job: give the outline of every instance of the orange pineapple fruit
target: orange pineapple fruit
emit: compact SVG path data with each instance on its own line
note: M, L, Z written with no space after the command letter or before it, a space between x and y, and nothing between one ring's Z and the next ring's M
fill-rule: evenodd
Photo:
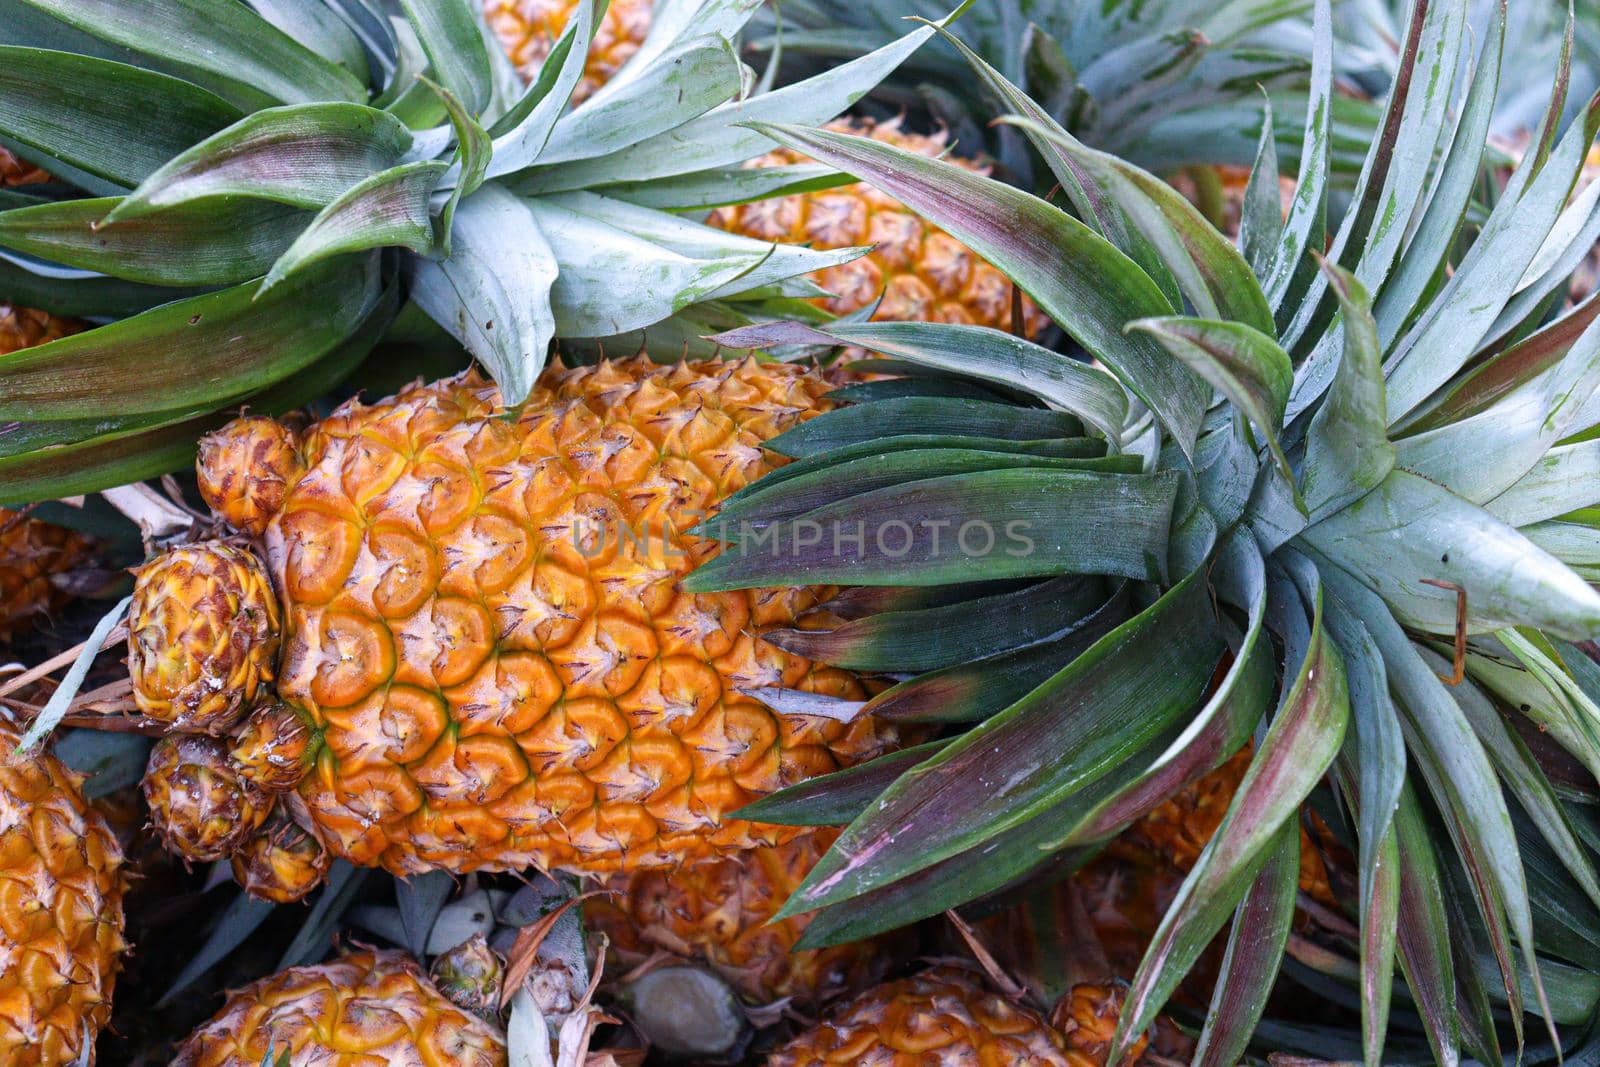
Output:
M483 7L486 21L526 82L533 80L578 7L578 0L484 0ZM581 103L612 78L637 51L648 34L652 21L653 0L611 0L594 36L582 76L573 95L574 103Z
M0 188L12 187L39 183L49 181L49 175L41 169L19 158L0 145Z
M719 208L708 217L710 224L755 239L827 249L868 245L876 246L866 256L816 273L815 281L832 295L813 302L838 316L858 311L883 296L874 318L881 320L951 322L1012 330L1012 286L1005 276L962 244L891 197L863 182L835 188ZM943 156L947 148L945 136L906 133L896 121L876 123L867 119L843 119L830 124L828 129L871 138L929 157ZM807 157L785 147L749 163L756 168L811 162ZM1031 338L1040 334L1049 321L1030 300L1023 299L1024 331ZM978 161L956 159L964 167L987 175L988 167Z
M332 860L315 837L305 831L280 807L231 854L231 866L235 880L248 894L258 899L275 903L292 903L303 899L323 881Z
M208 862L232 856L266 820L274 805L274 798L245 779L229 760L226 746L214 736L172 733L153 745L142 785L152 824L170 850L191 861Z
M78 787L81 779L48 753L16 754L21 734L0 715L0 1067L47 1067L93 1061L93 1036L108 1022L119 955L124 948L122 853L102 816L85 802Z
M801 915L772 924L772 919L838 835L838 830L822 830L783 845L746 851L733 856L704 859L673 870L648 870L610 877L604 885L612 894L587 901L583 913L589 929L605 933L624 967L635 966L659 950L705 962L722 975L749 1002L762 1005L790 996L806 1004L818 1004L842 992L856 991L881 980L897 959L892 938L800 951L794 950L810 919Z
M218 542L201 542L167 551L137 570L129 617L128 659L135 701L146 716L170 724L177 730L222 734L235 726L263 684L272 680L280 627L277 601L266 572L251 551Z
M767 1067L818 1067L835 1064L926 1065L930 1067L1009 1067L1026 1064L1041 1067L1079 1067L1068 1058L1064 1038L1038 1015L988 991L978 977L962 968L938 967L906 979L885 983L847 1002L816 1027L800 1035L769 1058Z
M741 691L773 685L862 700L864 687L852 673L812 663L762 642L762 629L791 625L831 594L823 588L690 595L676 583L720 546L682 533L726 496L773 467L761 443L827 408L828 376L793 365L719 361L658 366L641 357L574 369L551 367L518 413L506 413L496 388L471 372L370 405L351 402L303 435L304 472L288 489L261 542L284 612L276 694L308 719L315 738L299 793L316 832L335 856L393 871L547 868L597 873L631 870L785 842L801 832L727 818L757 796L879 754L896 744L895 728L868 717L852 722L777 713ZM241 487L250 481L202 470L203 484ZM217 512L228 515L237 499L207 495ZM227 448L212 455L252 455L250 448Z
M506 1062L504 1039L497 1029L456 1007L439 992L413 961L394 952L359 952L329 964L291 968L232 993L218 1014L192 1034L179 1050L170 1067L260 1067L286 1053L291 1064L386 1064L390 1067L502 1067Z

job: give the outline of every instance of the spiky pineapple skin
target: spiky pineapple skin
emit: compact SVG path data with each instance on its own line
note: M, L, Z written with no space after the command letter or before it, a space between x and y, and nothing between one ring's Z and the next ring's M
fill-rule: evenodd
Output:
M78 777L47 753L15 754L21 735L0 716L0 1067L49 1067L76 1062L83 1054L93 1063L93 1036L109 1019L118 957L124 947L122 853L104 819L82 799Z
M467 1014L445 999L412 961L394 952L361 952L321 966L291 968L234 992L219 1013L195 1032L178 1051L171 1067L258 1067L287 1051L291 1064L387 1064L393 1067L500 1067L507 1062L502 1036L487 1024Z
M585 903L584 919L591 929L605 933L624 966L633 966L659 950L705 962L723 976L749 1002L762 1005L790 996L806 1004L818 1004L844 992L860 990L882 979L897 958L897 938L879 939L799 952L795 947L809 922L809 916L796 916L773 924L772 919L839 834L836 830L823 830L780 846L754 849L731 856L704 859L673 870L648 870L610 877L603 886L611 894Z
M986 990L979 979L967 970L943 967L875 987L839 1008L818 1026L800 1035L769 1058L767 1067L817 1067L836 1064L877 1067L1080 1067L1068 1056L1061 1036L1037 1015Z
M525 81L533 80L578 7L578 0L483 0L486 21ZM654 0L612 0L597 26L582 75L572 97L579 104L607 83L638 50L650 31Z
M219 542L198 542L165 552L138 569L129 615L128 658L135 700L143 714L180 730L222 734L235 727L259 689L272 680L279 644L280 621L277 600L263 566L249 550Z
M353 402L306 432L306 470L268 526L264 546L286 615L278 694L310 717L321 741L300 793L332 853L393 871L547 868L600 873L656 866L789 840L799 832L726 818L757 796L880 753L897 743L895 728L865 717L852 723L778 714L739 690L781 685L857 700L866 695L855 676L780 651L757 636L765 628L790 625L828 593L808 588L689 595L676 584L719 546L681 533L723 498L773 466L761 443L826 408L830 380L814 370L749 361L658 366L641 358L573 369L551 368L515 419L506 417L496 387L469 373L367 407Z
M275 809L267 821L231 853L231 866L235 880L248 894L257 899L280 904L293 903L302 900L321 884L331 863L331 858L316 838L297 825L280 806Z
M1050 1016L1050 1024L1064 1036L1067 1052L1066 1058L1071 1067L1107 1067L1118 1020L1125 1000L1126 988L1117 983L1081 983L1076 985L1057 1003ZM1147 1034L1142 1036L1131 1046L1125 1063L1133 1067L1158 1067L1165 1064L1187 1062L1194 1051L1194 1044L1166 1016L1159 1016Z
M708 219L709 224L755 239L827 249L873 245L873 250L859 259L818 272L814 280L832 295L813 302L838 316L856 312L883 296L874 318L879 320L944 322L982 325L1009 331L1012 327L1012 286L1004 275L959 242L894 199L864 182L717 209ZM931 158L945 154L945 137L906 133L895 122L875 123L865 119L846 119L829 124L829 129L872 138ZM809 162L808 158L790 149L779 149L748 164L756 168ZM1025 334L1036 338L1048 321L1030 300L1023 299ZM968 168L986 174L983 164L957 159Z
M169 850L195 862L209 862L230 857L264 823L274 806L274 798L248 781L230 761L224 742L205 734L170 733L152 747L142 785L154 829L161 835Z

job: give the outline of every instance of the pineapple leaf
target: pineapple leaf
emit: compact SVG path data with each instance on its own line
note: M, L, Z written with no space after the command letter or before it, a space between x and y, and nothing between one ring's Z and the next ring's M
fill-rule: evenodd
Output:
M1399 917L1397 942L1402 970L1411 990L1437 1063L1459 1063L1460 1017L1456 1009L1456 983L1451 944L1452 933L1446 914L1443 882L1436 853L1415 792L1409 782L1401 794L1394 821L1400 872Z
M856 670L890 672L928 671L1002 654L1064 634L1078 627L1106 603L1102 581L1073 576L1046 581L1012 592L920 610L884 612L826 630L789 629L763 632L763 640L792 653Z
M403 247L421 255L434 247L434 231L429 207L430 199L448 168L444 162L420 161L383 171L355 184L316 216L272 266L256 295L257 301L287 278L329 258L386 247Z
M1355 276L1326 260L1321 263L1342 310L1344 354L1325 400L1311 420L1302 470L1302 489L1311 521L1318 521L1354 502L1383 482L1395 465L1395 447L1388 441L1385 392L1377 333L1368 293Z
M209 286L238 284L265 274L313 216L293 206L264 201L232 203L218 199L194 201L118 223L104 224L101 220L118 202L115 198L58 201L0 213L0 245L66 265L131 281L164 286Z
M736 818L779 825L810 826L845 825L858 817L865 808L899 777L942 751L948 745L947 741L932 741L898 750L843 770L809 779L759 799L733 813Z
M1165 317L1131 321L1125 329L1141 331L1157 339L1172 355L1224 395L1243 416L1250 420L1264 437L1286 484L1293 490L1302 514L1306 507L1299 501L1293 472L1277 438L1294 373L1289 358L1271 337L1239 321L1217 321L1179 317Z
M412 146L412 133L387 113L356 103L314 103L259 111L182 152L151 174L138 188L108 212L105 223L122 221L196 199L225 196L260 198L318 211L371 175L397 166ZM285 157L303 153L317 160L317 167L285 166Z
M1199 1046L1191 1062L1197 1067L1229 1067L1238 1063L1263 1012L1276 979L1294 917L1300 865L1299 823L1292 819L1279 828L1275 840L1266 847L1267 861L1236 909L1218 982L1213 992Z
M438 97L445 107L456 137L457 146L452 172L443 180L453 186L440 214L431 244L441 257L447 258L450 253L450 239L455 215L462 197L473 193L482 185L492 158L493 146L490 136L469 112L458 97L445 87L423 77L422 82ZM413 249L421 254L429 249Z
M817 76L767 93L728 103L677 127L605 156L557 165L539 172L541 187L553 193L621 181L636 181L675 176L711 168L734 165L767 152L769 142L759 131L747 127L760 122L816 123L828 121L851 106L925 42L933 30L919 29L869 54Z
M89 56L24 47L0 46L0 132L29 158L60 169L63 163L83 179L91 192L116 194L135 187L173 156L240 119L241 111L204 89L168 75Z
M551 304L551 291L557 275L557 262L543 226L529 204L491 183L463 202L456 214L450 257L439 261L416 258L409 260L411 298L488 369L500 387L506 406L519 405L528 397L543 367L557 327Z
M1076 416L1103 434L1116 448L1127 416L1127 398L1117 381L1102 371L1078 361L1064 360L1046 348L997 330L980 327L907 322L874 322L870 323L833 323L814 328L785 323L760 324L713 337L714 342L731 348L762 347L800 339L789 327L805 330L810 339L857 346L925 368L960 373L969 378L1027 391Z
M75 28L110 43L153 58L162 65L202 81L249 110L277 104L295 104L327 99L358 101L366 97L364 86L350 73L293 40L243 4L221 0L150 0L133 6L116 0L21 0L27 4Z
M1266 278L1271 270L1273 257L1284 238L1284 221L1281 205L1281 191L1276 146L1276 134L1270 97L1265 97L1262 129L1255 162L1252 167L1240 208L1240 248L1253 273L1259 278Z
M538 75L518 102L489 130L493 135L493 152L488 165L487 177L494 178L520 170L535 162L546 146L582 75L589 45L598 26L606 0L579 0L561 36L542 65ZM581 39L583 47L574 47Z
M1285 321L1281 312L1290 301L1294 282L1302 272L1307 251L1320 246L1326 226L1332 108L1333 31L1330 0L1316 0L1314 7L1312 67L1298 177L1287 219L1282 223L1280 239L1266 270L1256 268L1263 289L1280 325Z
M250 6L263 18L293 40L301 42L321 56L345 69L365 84L370 74L368 58L359 35L335 10L337 3L306 3L301 0L250 0Z
M864 178L935 222L999 267L1155 412L1187 455L1197 435L1206 399L1204 384L1145 337L1123 335L1122 325L1135 319L1168 315L1174 310L1150 278L1133 262L1090 229L1063 212L1028 195L945 162L927 159L879 142L825 131L763 125L759 127L781 143Z
M1223 645L1214 634L1206 583L1196 571L1147 609L1106 636L1031 694L960 738L933 759L900 778L840 838L790 898L779 915L787 916L842 902L886 886L953 856L971 854L996 837L1052 809L1103 778L1197 703ZM1145 670L1145 652L1164 647L1162 672ZM914 813L922 832L907 836L902 827ZM1178 632L1195 638L1174 646L1169 639Z
M490 105L493 83L489 54L471 0L398 0L428 59L435 80L459 99L471 114L482 114Z
M586 101L585 105L558 123L536 161L540 167L603 156L678 127L738 95L741 87L743 69L730 43L720 36L706 35L680 41L619 90L602 99Z
M1136 1037L1146 1029L1263 867L1275 836L1286 823L1293 825L1299 806L1332 762L1343 740L1350 712L1342 656L1323 629L1322 586L1314 568L1294 565L1302 596L1311 596L1311 613L1303 658L1257 754L1235 792L1224 819L1163 918L1137 970L1121 1014L1108 1062L1122 1062ZM1299 614L1303 605L1297 604L1285 610Z
M241 890L235 893L202 946L188 961L155 1005L158 1009L167 1006L177 995L190 987L208 970L224 959L259 927L275 909L274 904L254 899Z
M813 163L757 167L732 166L699 171L668 178L638 182L619 182L602 186L598 190L604 195L636 205L664 210L706 209L764 199L819 191L851 183L852 179L830 168ZM521 184L515 179L508 182L509 187L530 194L538 192L539 183L535 174Z
M1510 525L1524 527L1600 503L1600 439L1553 448L1541 458L1530 471L1504 492L1484 505L1487 511Z
M993 402L932 398L906 398L844 408L807 421L766 442L766 447L778 454L795 459L830 456L837 462L855 455L844 456L835 450L854 445L881 445L880 439L948 435L960 438L987 437L1017 441L1072 437L1075 420L1061 412L1018 408Z
M238 398L295 372L331 351L353 333L379 303L383 290L376 256L321 266L272 291L270 299L255 300L257 284L248 284L172 303L121 321L13 354L0 363L0 419L55 420L169 411L222 398ZM169 368L165 374L152 373L152 368Z

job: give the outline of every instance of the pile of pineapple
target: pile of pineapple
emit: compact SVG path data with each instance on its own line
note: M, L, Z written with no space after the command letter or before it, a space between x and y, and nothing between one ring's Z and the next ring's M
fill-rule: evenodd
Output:
M971 0L956 10L905 0L0 0L0 1064L644 1066L1589 1063L1600 1051L1600 299L1587 281L1600 236L1600 15L1550 0Z

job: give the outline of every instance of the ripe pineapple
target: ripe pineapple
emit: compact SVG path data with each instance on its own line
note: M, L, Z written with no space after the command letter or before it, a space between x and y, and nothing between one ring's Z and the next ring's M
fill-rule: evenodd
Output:
M853 314L883 296L874 318L880 320L949 322L1012 329L1012 286L1003 274L935 225L918 216L901 203L863 182L846 186L719 208L707 219L712 225L762 240L830 249L864 245L876 246L867 256L817 272L815 281L833 296L814 300L817 305L837 315ZM837 121L828 128L877 140L929 157L943 156L948 146L944 135L916 135L901 130L897 121L875 123L865 118ZM780 148L748 164L757 168L810 162L794 150ZM1024 333L1037 337L1049 321L1030 300L1023 298ZM955 160L974 173L987 174L989 169L978 161Z
M525 81L533 80L576 9L578 0L483 0L484 17ZM574 103L581 103L607 82L638 49L650 31L654 0L612 0L596 29L582 77L573 95Z
M314 727L311 771L298 787L317 830L335 856L401 873L527 866L600 873L649 867L789 840L799 831L726 819L727 813L774 789L881 753L896 743L896 730L867 716L852 723L776 713L739 690L780 685L855 700L866 694L851 672L821 668L761 641L760 630L791 623L829 594L809 587L691 597L676 582L718 546L680 533L719 501L772 466L760 443L826 408L827 376L791 365L723 362L659 366L640 358L574 369L552 368L515 420L506 418L496 389L471 372L370 406L353 402L305 433L305 469L269 525L262 545L282 601L284 628L276 692ZM244 489L252 479L202 471L204 484ZM197 649L154 653L203 662L214 646L203 637ZM238 499L211 495L213 508L230 515ZM228 447L205 454L249 457L253 449ZM161 631L179 645L187 640L176 623Z
M1115 1033L1117 1018L1123 1007L1125 988L1119 984L1080 983L1076 985L1056 1004L1049 1018L1050 1024L1063 1034L1067 1048L1067 1062L1073 1067L1106 1067ZM1166 1017L1158 1017L1149 1035L1142 1037L1130 1047L1129 1059L1134 1063L1151 1065L1187 1062L1194 1051L1193 1042Z
M123 949L122 854L103 818L82 800L78 777L48 753L15 754L21 734L0 717L0 1067L49 1067L93 1060L93 1037L109 1019L118 956Z
M315 837L304 830L279 806L261 827L247 837L231 855L231 865L235 880L250 896L275 903L292 903L303 899L323 881L332 859Z
M206 735L169 734L153 746L142 785L152 824L170 849L190 861L207 862L230 857L261 826L273 809L275 799L242 776L229 760L226 747L219 739Z
M464 1012L443 997L413 961L397 953L361 951L325 965L291 968L234 992L216 1016L201 1027L180 1047L171 1067L258 1067L288 1052L290 1064L335 1063L387 1064L391 1067L501 1067L506 1061L503 1036L488 1024Z
M926 1064L930 1067L1044 1065L1080 1067L1067 1057L1063 1037L1036 1014L986 990L979 979L969 971L951 967L942 967L875 987L843 1005L818 1026L794 1039L769 1058L767 1067L812 1067L827 1064Z
M781 906L838 834L825 829L781 846L751 850L732 856L706 859L674 869L641 871L609 878L604 885L614 895L586 901L583 918L592 929L605 933L625 966L632 966L660 950L705 961L727 979L746 1000L761 1005L792 996L806 1003L820 1003L839 993L863 988L881 979L895 961L892 940L882 939L798 952L794 948L808 923L803 916L771 922Z

